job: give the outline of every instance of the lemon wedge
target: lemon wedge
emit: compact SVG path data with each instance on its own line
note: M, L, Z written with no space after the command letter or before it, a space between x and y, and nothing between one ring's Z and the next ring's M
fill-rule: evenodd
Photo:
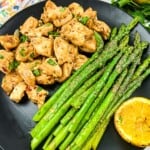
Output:
M128 100L121 105L115 113L114 117L114 121L115 127L121 137L126 141L131 144L139 147L143 147L150 146L150 100L146 98L142 97L135 97Z

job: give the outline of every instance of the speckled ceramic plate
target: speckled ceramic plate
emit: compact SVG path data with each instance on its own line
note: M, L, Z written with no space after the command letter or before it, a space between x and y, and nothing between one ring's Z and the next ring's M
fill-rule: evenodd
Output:
M30 150L30 138L29 133L30 129L34 126L34 122L32 122L32 118L33 114L37 111L37 106L32 103L25 98L22 103L18 104L11 102L1 88L0 91L0 150ZM129 23L132 18L124 12L117 8L107 3L94 0L54 0L56 4L65 6L69 4L74 1L79 3L86 8L90 6L97 11L100 19L106 21L111 27L115 26L119 27L121 23ZM41 13L42 13L45 2L42 2L27 8L16 15L0 28L0 34L10 34L23 23L26 18L32 15L39 18ZM140 148L134 147L124 142L116 132L113 125L113 122L110 122L107 130L99 146L99 149L104 150L140 150ZM150 77L144 81L142 85L133 95L140 96L144 96L150 99L150 91L149 93L150 85ZM133 31L131 34L131 38L133 32L138 31L142 36L142 40L150 41L150 34L139 24ZM55 85L50 88L51 92L53 92L57 85ZM146 55L150 55L150 47L145 54ZM2 74L0 74L0 79L2 78Z

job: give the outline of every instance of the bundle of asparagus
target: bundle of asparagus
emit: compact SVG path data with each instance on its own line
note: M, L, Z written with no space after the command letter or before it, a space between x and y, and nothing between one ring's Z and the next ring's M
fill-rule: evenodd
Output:
M116 110L126 99L130 97L135 90L141 85L143 81L150 73L150 55L143 61L141 58L144 50L148 45L148 43L144 41L141 41L140 36L137 32L135 35L134 44L129 44L129 35L130 31L134 28L138 21L137 17L127 25L122 24L119 29L115 28L112 31L111 36L108 42L104 46L104 44L99 34L95 33L95 37L97 41L97 50L90 59L61 86L56 92L40 109L34 116L33 119L34 121L38 122L31 132L32 139L31 144L31 148L34 150L45 141L43 145L43 150L52 150L57 149L64 150L68 149L75 150L86 149L84 150L96 149L101 139L112 116Z

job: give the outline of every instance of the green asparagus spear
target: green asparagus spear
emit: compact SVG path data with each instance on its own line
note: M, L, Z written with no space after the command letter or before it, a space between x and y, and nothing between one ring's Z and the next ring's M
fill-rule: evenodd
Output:
M68 100L67 104L65 104L60 110L59 108L59 112L61 113L61 116L69 109L70 105L71 102L75 99L76 99L85 91L95 82L96 82L99 77L100 77L104 70L105 69L103 69L99 71L88 80L86 81L80 89L81 90L79 90ZM36 126L36 127L32 129L31 134L33 137L37 135L39 132L39 130L40 132L48 121L49 123L49 121L54 115L54 113L53 112L50 112L46 113L46 114ZM65 111L64 109L65 106Z
M130 97L135 90L139 87L140 87L143 81L146 77L150 75L150 69L147 69L142 75L137 77L134 81L135 82L130 83L130 86L127 87L127 90L123 90L126 91L123 95L122 89L125 89L126 85L122 84L121 87L118 92L119 93L121 92L122 94L117 98L118 102L114 105L109 105L109 106L100 122L101 122L101 123L100 127L98 127L102 129L103 123L107 128L107 123L111 118L114 113L123 102ZM95 136L97 137L93 137L91 138L96 140L93 140L91 146L92 144L92 149L96 149L103 135L105 130L104 128L104 131L99 131L98 133L94 133L96 134ZM130 70L128 74L130 75ZM129 79L128 77L127 80Z
M109 107L106 111L105 113L109 112L112 106L116 104L114 103L118 103L116 102L121 98L124 93L124 92L126 89L130 81L133 76L133 75L135 72L136 68L140 63L141 59L144 49L142 49L139 54L133 62L129 68L128 76L126 78L119 90L119 91L116 96L112 103L111 103ZM135 45L135 49L140 41L140 36L138 32L136 32L135 34L134 47Z
M62 143L59 147L60 150L66 150L67 149L69 145L77 135L81 129L82 129L84 125L84 124L88 121L84 118L81 122L79 126L75 132L73 132L75 133L71 132L69 134ZM96 111L94 111L91 115L91 117L93 117Z
M150 75L150 69L147 70L140 76L136 78L134 84L132 82L132 86L129 86L124 94L120 100L118 100L118 103L109 109L110 111L106 114L105 115L104 120L102 120L102 124L106 124L104 125L107 126L107 121L111 118L114 113L123 102L129 98L138 87L140 87L143 81L146 77ZM93 140L92 148L95 150L97 148L100 141L105 131L103 132L100 131L99 133L99 137L98 138L98 133L96 139L97 140Z
M91 134L92 130L96 125L96 124L98 121L98 116L99 118L103 116L105 110L109 104L111 104L113 96L114 96L114 92L109 92L109 93L104 100L102 104L99 108L97 112L98 112L97 118L95 117L96 115L92 118L93 119L93 121L91 120L91 123L87 124L87 129L86 126L82 132L81 131L78 137L76 138L75 143L79 146L77 147L81 147L84 143L87 137ZM137 56L140 53L141 49L145 49L146 45L147 47L147 42L142 42L140 43L139 43L137 47L131 55L125 59L121 61L120 62L116 67L117 72L121 72L122 70L122 69L126 68L129 64L133 62L133 61ZM81 137L85 137L83 138L81 140ZM94 120L93 118L95 118L95 120ZM115 72L114 75L116 74ZM112 75L113 77L113 74Z
M89 136L95 128L98 123L100 118L102 115L104 111L105 110L106 110L109 105L109 102L112 101L120 86L122 82L126 76L127 74L127 70L125 69L119 77L112 89L107 95L105 99L98 109L95 114L87 123L88 124L85 124L84 128L82 128L80 132L74 140L71 147L71 150L73 150L77 147L82 148L85 143L87 140Z
M51 133L50 135L47 139L43 146L42 145L42 149L46 149L53 137L53 135Z
M59 147L60 150L66 150L67 148L70 149L68 147L69 145L77 135L79 132L83 127L86 122L86 120L82 121L78 128L75 132L70 132L67 137L66 137L62 143ZM67 127L66 126L66 128L67 128ZM68 131L68 130L67 129L67 131Z
M111 30L110 39L111 40L113 40L117 34L117 29L118 31L117 27L115 27Z
M66 135L68 134L66 134L67 130L66 132L61 132ZM54 142L52 142L56 144L57 143L59 144L59 142ZM62 135L59 137L64 137ZM123 43L122 46L124 46ZM58 137L57 139L59 139ZM125 41L125 43L126 43L126 42ZM53 145L53 144L52 143L52 145Z
M73 122L74 124L76 120L74 119L77 118L77 121L79 121L78 123L77 125L79 124L82 117L85 113L82 112L84 111L87 112L85 110L89 107L82 107L84 108L83 111L78 111L80 112L76 114L78 114L80 115L76 117L76 115L72 120L72 122L68 125L65 129L64 127L64 133L63 131L61 132L60 133L52 142L55 143L56 146L56 142L58 145L63 139L59 137L61 137L65 138L66 135L67 137L68 130L66 129L67 128L73 127L71 126L70 125L70 124L73 125L71 123ZM123 56L122 61L121 60L118 66L118 67L115 67L118 69L120 65L121 64L123 63L131 52L131 50L130 48L127 54ZM100 85L101 82L102 85L103 77L105 77L106 75L109 76L109 75L107 71L106 70L103 76L100 81L99 83L98 81L97 85ZM114 60L118 57L119 59L121 55L120 56L116 56L116 58L114 58ZM112 76L110 78L113 82L112 77ZM114 84L113 83L112 81L110 85ZM112 70L112 66L111 65L113 64L110 65L111 67ZM115 79L117 76L114 76ZM75 127L76 127L78 126L72 126ZM115 65L114 63L113 66ZM110 69L109 66L108 68ZM87 106L89 105L84 105ZM81 118L80 120L79 118L80 118ZM63 134L65 135L62 135Z
M143 73L144 70L145 72L145 68L149 66L150 62L150 56L149 56L144 60L143 64L139 66L134 75L132 79L133 80L137 78L141 73Z
M97 51L100 51L98 52L102 51L103 47L104 47L104 43L103 39L100 34L95 31L94 34L95 40L96 38L96 43Z
M65 117L60 120L60 121L62 125L66 125L67 122L68 124L68 122L74 115L77 111L77 109L73 108L69 109L71 110L65 115L67 116L63 116Z
M115 65L118 61L122 55L122 53L119 53L108 66L106 69L104 74L96 84L94 87L94 91L87 99L86 103L84 105L87 107L82 107L80 111L76 113L75 118L74 116L72 120L67 126L67 130L66 128L62 129L62 133L61 131L60 134L57 135L52 142L49 147L51 148L54 144L56 147L62 142L60 141L64 139L68 132L68 129L73 127L77 128L80 122L80 121L84 115L87 110L88 107L86 106L89 105L90 107L89 102L91 105L92 99L93 101L98 94L102 87L104 86L105 82L110 74ZM93 89L89 92L91 93L93 90ZM75 122L77 126L74 125ZM88 100L88 104L87 102ZM63 134L65 135L62 135Z
M136 17L126 26L122 25L118 32L118 35L114 38L116 39L120 39L118 40L122 39L122 37L130 33L131 29L133 29L139 21L139 19L140 18Z
M97 81L95 88L93 93L90 94L86 101L81 108L76 114L75 116L70 123L70 126L68 130L72 132L74 132L77 128L80 122L93 102L97 97L99 93L105 84L105 83L110 75L114 67L115 66L122 55L122 53L118 54L108 66L105 71L103 75L100 79L101 80ZM76 101L73 106L76 108L81 105L80 102Z
M117 77L116 73L112 73L112 75L110 77L103 90L99 95L98 97L92 105L88 111L85 117L84 118L84 119L89 120L90 117L92 112L94 111L97 106L101 104L101 102L107 93L109 89L115 80L116 76ZM124 62L126 59L127 58L124 58ZM118 67L116 66L117 69L120 65L118 65Z
M96 127L94 135L87 141L85 145L82 149L85 150L87 150L87 146L88 148L88 150L92 149L92 150L96 150L99 143L103 136L104 132L105 132L108 125L110 121L110 119L104 119L106 120L100 123L98 123L97 127ZM90 142L90 146L89 144Z
M105 119L101 121L101 124L99 124L98 129L93 136L88 142L90 142L90 148L88 147L88 143L81 149L86 150L87 150L86 147L86 146L90 149L96 150L98 146L99 142L100 142L103 135L104 134L109 122L110 122L110 120L111 118L114 113L118 108L125 100L129 98L136 89L141 86L142 83L145 78L150 75L150 69L149 69L141 76L137 77L134 83L135 84L131 84L133 85L129 87L131 88L127 88L126 92L118 102L117 105L114 106L109 109L110 111L106 114L105 115L104 119L105 117Z

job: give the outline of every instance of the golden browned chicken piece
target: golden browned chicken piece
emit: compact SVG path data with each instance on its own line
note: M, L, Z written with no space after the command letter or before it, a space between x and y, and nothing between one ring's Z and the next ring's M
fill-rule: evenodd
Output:
M15 55L16 60L19 61L23 62L28 61L33 61L35 57L39 56L38 55L35 50L32 44L28 42L23 42L25 43L20 43L18 47L16 48Z
M17 67L17 71L18 73L22 78L26 84L31 86L35 86L36 81L35 83L35 77L32 71L26 63L21 62L19 66Z
M5 50L10 50L18 46L19 42L20 42L18 37L14 35L0 35L0 43Z
M30 101L31 100L34 104L35 103L39 106L37 107L41 107L43 105L48 94L48 91L47 91L41 87L36 85L34 86L27 86L26 91L27 95Z
M56 19L55 17L53 18L52 16L52 20L53 24L57 27L60 27L67 23L69 21L73 18L71 11L70 12L69 8L65 7L60 7L62 6L58 7L57 7L56 11L55 9ZM52 11L49 11L48 16L51 16L50 12Z
M98 20L97 13L97 12L90 7L86 9L81 15L81 17L88 17L88 20L86 24L89 28L94 30L98 32L102 35L105 40L107 40L110 34L111 29L110 28L104 21Z
M68 62L66 63L64 63L62 67L62 72L63 70L62 76L56 79L58 82L62 82L66 80L71 74L73 69L73 63L69 62L71 63Z
M49 75L43 73L43 72L40 68L41 63L42 65L42 60L38 59L35 60L31 62L27 62L26 65L32 72L35 77L36 82L37 84L41 84L46 85L53 84L55 81L53 76L49 76Z
M78 70L88 59L89 58L84 55L80 54L78 55L77 55L75 60L73 68L74 70Z
M76 18L73 19L69 22L63 26L62 25L61 32L61 36L70 41L74 44L78 46L83 46L86 40L90 38L93 34L93 31L88 28L82 24L83 23L78 22Z
M53 39L51 36L50 38L44 37L34 37L32 38L31 39L31 43L33 46L37 54L40 55L44 56L49 57L53 55Z
M53 22L53 24L57 27L59 27L63 25L72 19L73 16L72 15L71 10L70 12L69 8L60 6L61 7L57 7L52 1L47 1L46 5L45 5L43 14L41 16L41 20L44 20L42 21L46 23L49 22Z
M54 41L54 53L57 59L59 65L61 65L67 62L73 62L75 58L75 56L76 56L78 52L78 48L75 46L71 44L67 41L65 40L61 37L56 37Z
M10 95L10 99L15 102L18 103L21 101L25 94L26 86L27 85L23 82L19 82L14 88Z
M23 25L20 26L20 31L23 35L24 34L28 35L28 32L30 35L30 31L31 31L37 27L38 25L38 19L35 19L37 18L30 16L32 17L27 18L23 24Z
M4 50L0 50L0 71L6 74L11 72L11 64L13 63L14 59L14 53L13 52L9 52Z
M63 76L62 75L62 69L61 68L56 61L55 58L48 58L44 60L43 60L41 64L38 69L40 69L42 73L48 75L49 76L53 76L55 78Z
M72 44L70 44L69 49L69 53L70 61L71 59L73 63L75 59L75 57L79 54L78 50L78 47ZM69 61L68 60L68 62L69 62Z
M81 16L83 14L84 10L83 7L78 3L74 2L69 5L68 6L69 9L74 16Z
M93 34L89 39L88 38L80 48L82 51L90 53L94 53L96 50L96 40Z
M36 28L35 31L36 36L48 36L50 31L53 31L53 27L54 29L53 24L49 23L45 23L47 24L44 24Z
M87 23L87 26L92 29L100 33L105 40L107 40L109 38L111 30L109 26L104 22L96 19L89 19Z
M42 62L42 60L40 59L34 59L33 61L29 62L27 62L25 63L28 68L32 70L39 68L38 67Z
M33 30L29 30L31 31L25 34L27 35L29 39L33 37L37 37L46 36L48 37L49 36L49 32L53 31L53 24L49 23L45 23L47 24L43 24L37 27L32 29Z
M44 5L44 10L42 14L41 15L41 20L45 23L47 23L51 21L50 19L50 15L48 18L48 13L51 9L53 13L52 17L53 16L54 18L55 13L56 12L52 10L55 10L57 7L54 2L50 1L52 0L47 0L45 6Z
M83 17L88 17L90 19L97 19L97 12L90 7L86 9L83 14L80 15Z
M46 75L48 74L41 73L41 75L37 76L36 75L36 80L37 84L48 85L54 84L55 82L55 78L52 76Z
M15 72L10 72L12 73L7 74L3 77L1 86L4 91L5 91L7 95L9 95L13 89L18 83L23 81L23 80L19 74Z

